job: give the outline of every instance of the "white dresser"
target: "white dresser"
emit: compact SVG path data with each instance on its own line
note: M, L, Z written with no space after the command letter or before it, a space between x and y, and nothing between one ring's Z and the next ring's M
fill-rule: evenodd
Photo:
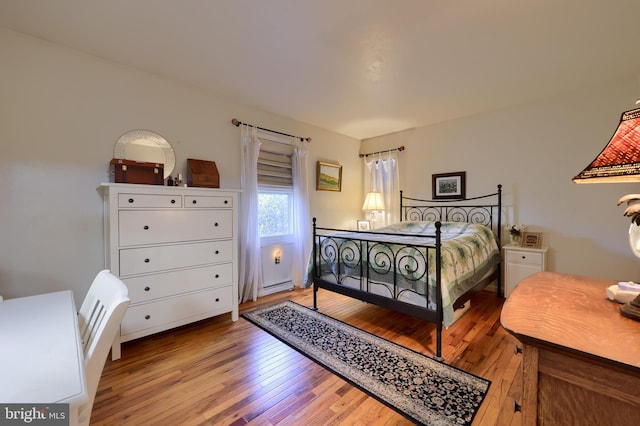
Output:
M121 343L206 318L231 312L232 321L238 320L238 230L237 225L238 191L200 188L167 187L150 185L112 184L100 185L104 203L105 267L122 279L129 289L130 305L121 324L120 336L113 342L112 359L119 359L121 355Z

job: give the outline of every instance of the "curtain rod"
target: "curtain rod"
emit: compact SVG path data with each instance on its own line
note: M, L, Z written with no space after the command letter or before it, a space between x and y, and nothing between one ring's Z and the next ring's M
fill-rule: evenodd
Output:
M391 149L385 150L370 153L362 154L364 153L359 154L359 156L360 158L376 154L385 153L395 151L403 151L405 150L405 146L399 146L399 147Z
M248 123L244 123L240 121L235 118L234 117L231 121L233 125L237 127L241 125L242 124L244 124L250 127L254 127L260 130L261 130L281 135L300 139L300 141L305 142L305 141L310 143L312 139L309 137L302 137L289 134L264 128L256 126L253 125Z

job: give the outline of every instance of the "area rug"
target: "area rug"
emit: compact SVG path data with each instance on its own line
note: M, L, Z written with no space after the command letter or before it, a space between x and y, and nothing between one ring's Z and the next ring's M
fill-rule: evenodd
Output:
M432 359L416 352L290 301L286 301L246 313L242 316L306 356L392 408L415 423L427 425L470 425L486 395L490 385L489 381Z

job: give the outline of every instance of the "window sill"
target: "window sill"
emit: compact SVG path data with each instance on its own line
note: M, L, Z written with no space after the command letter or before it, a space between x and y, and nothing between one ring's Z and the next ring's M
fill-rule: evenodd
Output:
M260 237L260 243L261 247L269 246L279 244L293 244L295 240L293 235L291 233L290 235L270 236L264 237Z

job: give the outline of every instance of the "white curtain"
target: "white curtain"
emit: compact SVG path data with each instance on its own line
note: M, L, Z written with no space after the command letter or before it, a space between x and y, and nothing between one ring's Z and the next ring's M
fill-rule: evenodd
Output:
M304 287L305 273L312 247L312 242L311 221L309 209L308 166L308 151L303 142L296 142L294 152L292 156L293 192L293 221L294 243L292 278L293 284L299 287Z
M241 166L241 184L242 190L240 206L239 232L240 242L239 289L239 303L257 299L257 290L262 287L262 275L261 252L258 224L258 197L257 164L261 143L258 138L256 128L242 125L241 130L242 159Z
M364 158L365 165L364 170L365 175L364 180L365 197L368 192L381 192L385 206L385 211L377 215L375 225L378 227L390 225L399 222L399 160L398 151L393 151L386 153L370 155Z

